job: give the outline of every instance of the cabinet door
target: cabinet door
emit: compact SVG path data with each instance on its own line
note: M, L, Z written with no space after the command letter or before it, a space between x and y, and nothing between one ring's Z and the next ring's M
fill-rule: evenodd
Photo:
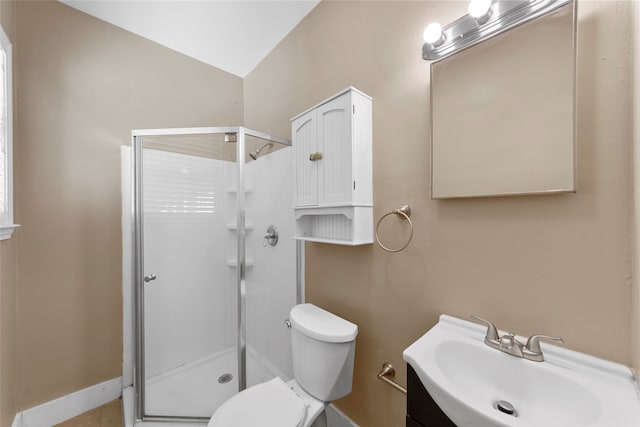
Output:
M292 142L294 150L294 206L314 206L318 204L317 189L318 171L318 161L310 161L309 156L317 151L316 111L311 111L292 122Z
M352 121L351 94L347 93L317 108L318 151L322 152L322 159L318 161L318 205L342 205L351 203L353 186L352 179Z
M416 421L416 425L421 425L433 427L457 427L438 406L428 392L411 365L407 364L407 421L410 419ZM407 423L407 427L413 424Z

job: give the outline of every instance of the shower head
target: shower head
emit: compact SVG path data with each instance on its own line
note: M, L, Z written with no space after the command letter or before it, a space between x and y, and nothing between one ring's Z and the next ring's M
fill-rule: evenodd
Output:
M264 148L269 147L269 148L273 147L273 143L269 142L267 143L258 149L255 150L249 153L249 155L253 160L257 160L258 157L260 153Z

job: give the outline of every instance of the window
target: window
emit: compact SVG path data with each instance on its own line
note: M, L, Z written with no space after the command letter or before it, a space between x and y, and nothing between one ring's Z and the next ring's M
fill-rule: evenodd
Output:
M8 239L17 225L13 224L13 187L12 164L12 147L13 143L12 124L12 111L13 107L12 94L12 51L11 44L6 34L0 26L0 240Z

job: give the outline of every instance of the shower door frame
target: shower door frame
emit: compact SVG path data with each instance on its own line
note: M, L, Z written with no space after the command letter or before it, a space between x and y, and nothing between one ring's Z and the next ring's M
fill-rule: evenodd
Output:
M246 154L245 137L250 136L291 147L291 141L240 126L233 127L205 127L132 130L132 142L131 159L132 175L131 210L133 262L132 269L134 328L134 373L133 377L134 399L134 418L140 421L205 422L210 418L181 416L155 416L145 414L145 395L146 383L145 379L144 280L144 223L143 219L142 146L144 137L155 136L181 136L215 134L236 134L236 162L237 184L237 272L236 276L237 296L237 331L238 391L246 389L246 254L245 193L245 160ZM296 247L296 300L299 304L303 300L302 245L298 241Z

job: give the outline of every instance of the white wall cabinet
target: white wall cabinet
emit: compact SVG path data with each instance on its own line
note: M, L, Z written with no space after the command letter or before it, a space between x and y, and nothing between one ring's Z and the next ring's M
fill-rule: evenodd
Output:
M372 143L372 98L355 88L349 87L292 119L292 137L294 152L294 207L296 215L296 238L311 241L352 245L373 243Z

